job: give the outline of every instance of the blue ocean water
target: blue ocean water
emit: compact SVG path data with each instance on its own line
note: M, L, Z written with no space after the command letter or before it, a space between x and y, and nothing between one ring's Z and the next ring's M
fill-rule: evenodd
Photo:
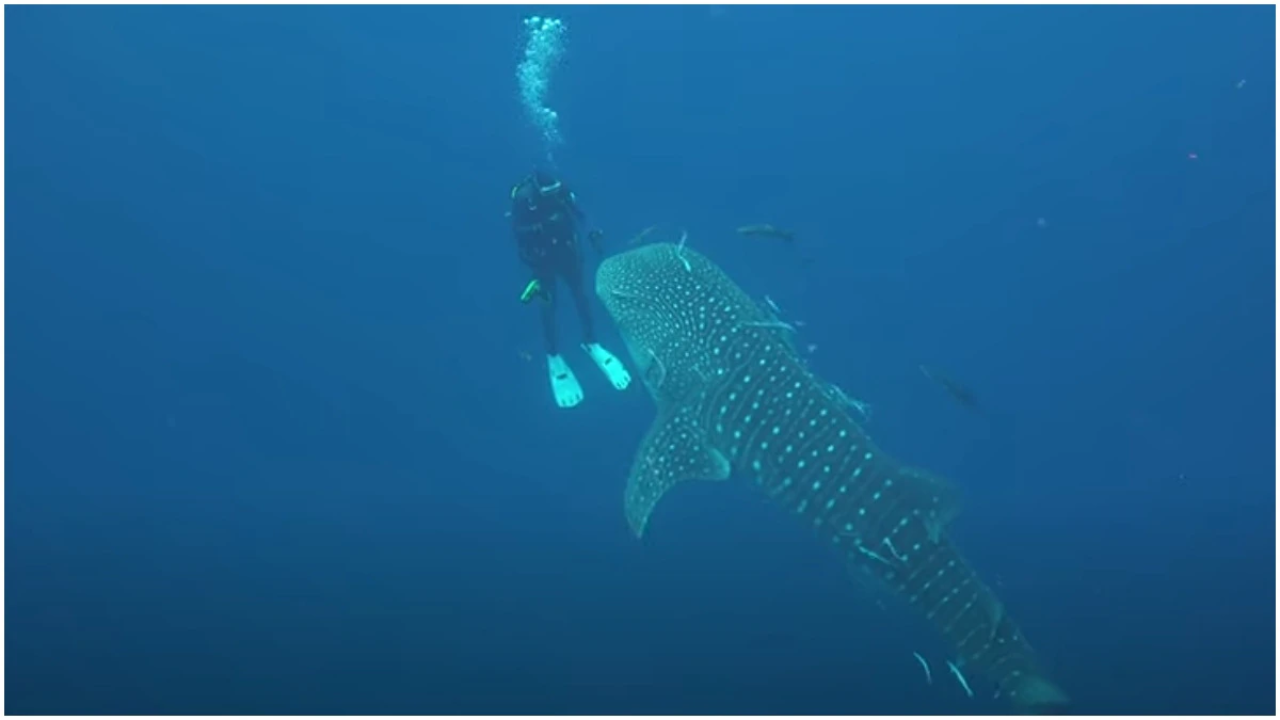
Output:
M889 598L862 591L834 555L746 486L689 482L661 503L643 541L630 536L621 510L626 471L655 410L638 383L618 394L575 347L579 326L566 307L560 329L587 396L580 408L555 408L542 363L537 312L515 299L524 281L505 216L508 190L544 152L516 89L524 16L551 12L569 28L547 97L564 135L554 160L615 253L645 226L672 240L680 230L755 296L771 298L795 321L813 369L873 406L868 431L892 454L953 479L965 499L953 533L1083 713L1275 713L1275 11L1273 7L487 7L187 7L6 7L6 687L9 713L1003 713L979 679L972 700L940 668L948 650L926 624ZM936 366L974 390L984 412L968 413L917 369ZM796 244L736 236L735 227L765 221L795 230ZM604 344L624 350L597 302ZM929 686L911 652L935 658Z

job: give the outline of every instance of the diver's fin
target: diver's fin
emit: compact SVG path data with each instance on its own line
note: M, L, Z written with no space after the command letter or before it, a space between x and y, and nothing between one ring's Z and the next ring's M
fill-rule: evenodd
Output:
M554 397L558 407L567 408L575 406L583 400L583 391L574 374L561 355L547 355L548 372Z
M685 407L675 411L661 414L646 435L633 462L625 493L625 513L629 526L637 537L642 536L653 509L666 492L682 481L695 479L724 480L731 474L728 460L717 451L706 445L704 435L696 420L695 407Z
M617 390L625 390L631 382L631 376L621 361L598 343L583 344L583 347Z

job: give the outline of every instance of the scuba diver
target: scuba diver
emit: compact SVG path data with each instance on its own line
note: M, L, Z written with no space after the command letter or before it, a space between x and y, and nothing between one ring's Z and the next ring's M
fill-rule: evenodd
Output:
M537 170L512 188L510 217L520 259L533 273L520 298L525 304L536 298L541 301L541 312L549 375L555 402L562 408L573 407L583 400L583 391L574 374L558 351L555 318L557 306L557 279L563 279L571 294L582 326L583 347L617 390L624 390L632 379L620 360L600 345L595 337L588 297L584 284L583 258L578 230L585 217L574 194L561 181L545 171ZM585 236L599 254L602 234L599 230L592 230Z

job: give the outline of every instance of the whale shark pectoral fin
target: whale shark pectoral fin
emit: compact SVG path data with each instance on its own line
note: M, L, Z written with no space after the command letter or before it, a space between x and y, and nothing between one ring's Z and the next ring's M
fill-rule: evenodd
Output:
M633 462L625 493L625 513L630 528L637 537L642 536L652 511L667 491L682 481L699 479L712 480L724 480L730 476L730 464L723 455L706 444L704 434L696 422L691 408L659 416L646 435Z

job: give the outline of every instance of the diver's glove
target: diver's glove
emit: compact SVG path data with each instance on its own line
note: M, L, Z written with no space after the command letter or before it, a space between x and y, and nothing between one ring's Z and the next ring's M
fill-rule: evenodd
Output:
M598 254L602 253L602 245L604 234L602 230L597 228L590 230L587 234L587 238L593 248Z

